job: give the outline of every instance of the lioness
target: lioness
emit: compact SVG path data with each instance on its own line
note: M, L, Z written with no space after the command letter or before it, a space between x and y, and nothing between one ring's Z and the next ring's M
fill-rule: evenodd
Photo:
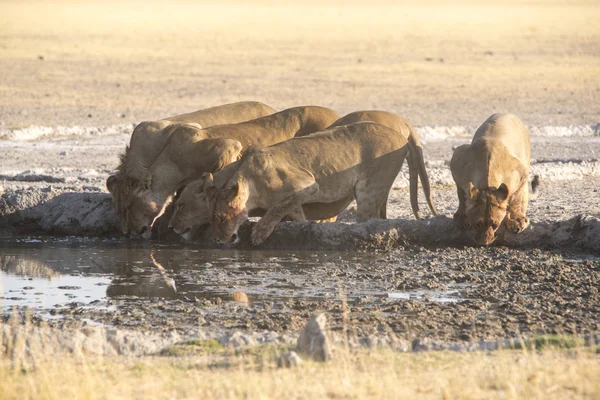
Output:
M221 243L230 243L236 241L239 227L255 209L267 210L253 229L251 239L254 246L263 243L283 217L303 221L307 218L302 206L317 203L337 203L338 207L326 207L322 214L316 213L311 218L325 219L337 215L355 198L357 205L357 221L361 222L371 218L386 218L386 203L389 190L408 152L407 140L397 132L387 127L369 122L362 122L333 128L306 137L296 138L268 147L249 150L237 164L227 171L228 177L222 185L216 186L214 176L209 173L204 175L203 189L209 204L210 221L215 238Z
M306 106L288 109L272 115L243 123L222 125L201 129L188 125L180 125L172 132L160 154L129 196L129 209L127 221L127 231L142 235L146 238L150 237L154 221L163 213L176 191L206 172L216 172L228 164L237 160L250 145L267 146L295 137L300 137L326 128L340 117L333 111L325 107Z
M194 228L210 223L208 204L203 188L205 179L201 178L187 184L178 197L174 204L174 211L169 222L168 228L180 235L186 240L190 240L193 236ZM329 203L317 203L303 204L302 207L307 220L315 220L319 222L334 222L337 218L336 212L345 209L349 203L345 198L342 201ZM236 171L239 161L230 164L214 174L215 186L221 187L231 174ZM266 210L258 208L253 210L249 213L249 217L263 217ZM327 219L321 219L321 215L334 215Z
M439 215L433 203L429 181L425 166L420 138L411 124L403 118L390 112L375 110L369 110L367 111L359 111L351 113L339 119L331 127L346 125L363 121L369 121L383 125L395 130L401 134L408 142L409 153L407 157L407 162L409 167L410 189L410 197L412 209L414 214L417 219L422 219L418 203L418 179L420 178L424 194L429 207L433 215Z
M457 187L459 207L454 216L455 224L462 230L468 229L469 233L478 244L488 245L494 241L496 232L503 222L508 230L518 233L526 229L530 220L525 216L528 203L528 175L530 164L530 140L526 128L517 116L510 114L493 114L477 130L470 145L464 145L455 149L450 165L452 174Z
M112 195L116 212L121 222L123 232L127 233L127 208L132 189L148 170L162 149L167 139L177 126L178 123L189 123L201 128L228 123L236 123L246 121L273 114L277 111L262 103L254 101L245 101L213 107L156 121L147 121L139 123L135 128L130 139L130 143L120 157L120 162L115 175L110 175L106 182L107 188Z

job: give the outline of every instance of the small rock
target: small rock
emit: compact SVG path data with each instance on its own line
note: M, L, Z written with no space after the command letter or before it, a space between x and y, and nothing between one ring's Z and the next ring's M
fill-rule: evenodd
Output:
M332 350L330 342L330 339L327 334L327 318L325 313L315 313L309 320L297 339L297 350L310 356L313 360L320 361L328 361L332 359Z
M257 341L252 337L239 331L237 331L232 334L221 339L218 341L223 345L236 348L244 346L252 346L257 344Z
M38 60L43 61L45 60L43 59L45 59L43 55L38 55Z
M249 300L246 294L246 293L238 291L233 293L232 292L232 297L233 301L244 303L249 303Z
M278 368L287 368L296 367L302 364L303 362L301 358L295 351L290 351L283 354L278 358L277 363Z

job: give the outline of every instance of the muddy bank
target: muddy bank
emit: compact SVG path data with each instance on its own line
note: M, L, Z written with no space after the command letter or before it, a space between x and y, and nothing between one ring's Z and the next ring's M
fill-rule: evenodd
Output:
M383 252L330 252L211 250L161 244L136 248L85 242L72 248L62 240L44 244L22 244L17 247L3 247L0 272L4 286L0 300L4 305L3 320L6 324L13 316L10 307L16 306L21 319L30 314L34 324L42 322L54 328L77 329L90 325L168 335L175 332L185 338L194 337L216 339L225 343L235 333L241 343L286 342L283 338L296 333L316 310L328 312L332 332L359 342L392 346L442 348L458 341L469 347L484 342L548 334L585 336L600 331L600 259L589 254L572 251L521 250L504 247L480 248L427 248L413 247Z
M31 235L47 234L77 236L116 235L120 232L119 222L114 210L111 195L103 193L64 193L50 188L46 190L32 191L18 190L10 193L6 193L0 196L0 233L4 234Z
M468 235L456 229L451 218L442 216L423 221L409 220L372 220L359 224L327 224L286 222L279 224L273 234L261 247L274 249L303 249L307 250L322 249L388 249L408 245L422 245L451 246L474 245ZM506 230L501 231L495 245L509 246L515 248L572 248L595 253L600 252L600 219L591 216L579 215L567 220L552 222L544 222L534 223L525 231L517 235ZM242 247L250 249L250 227L241 231Z
M468 236L456 229L450 217L442 216L425 220L403 219L373 220L361 224L349 223L318 224L313 222L285 222L278 225L273 234L261 247L267 249L291 249L306 250L329 249L387 249L418 244L461 246L473 244ZM0 217L0 233L22 235L38 235L42 234L80 236L121 236L119 223L114 211L110 195L103 193L61 193L50 191L43 192L15 193L1 195L0 203L6 210L16 210ZM574 248L594 253L600 252L600 220L595 216L580 214L564 220L535 222L525 231L517 235L501 228L496 244L519 248ZM180 238L166 229L168 218L163 218L155 236L162 241L179 242ZM210 229L205 228L192 241L202 247L217 248L211 236ZM252 223L247 223L240 230L242 242L235 247L252 249L249 239ZM342 216L342 221L354 220L351 209Z

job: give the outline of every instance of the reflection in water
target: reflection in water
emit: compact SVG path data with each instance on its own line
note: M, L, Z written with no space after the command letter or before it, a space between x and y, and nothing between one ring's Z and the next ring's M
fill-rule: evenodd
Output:
M453 303L463 299L459 297L460 295L458 290L446 290L442 291L426 290L417 290L419 291L403 292L392 292L388 293L388 298L398 300L408 300L412 299L419 300L424 300L424 299L435 302L444 303Z
M147 271L136 268L129 264L119 266L120 274L113 279L112 283L107 289L107 297L127 296L175 298L177 294L176 284L174 279L168 276L167 272L163 265L157 261L155 256L156 250L152 249L150 253L150 258L157 272L151 270Z
M4 307L14 305L27 305L45 307L63 306L75 302L78 306L95 307L120 306L124 300L129 304L139 298L181 299L194 302L205 299L218 304L219 299L246 303L267 302L275 304L298 298L312 300L363 301L366 297L387 299L392 285L387 279L393 275L378 273L372 278L371 268L379 269L381 264L394 268L387 260L381 260L381 254L285 251L244 251L232 249L204 250L182 245L146 243L142 247L134 242L100 243L58 243L50 241L39 244L0 243L0 304ZM463 288L447 287L458 292L443 298L462 299ZM437 294L429 293L427 297L435 302ZM408 297L420 299L426 296L418 295Z
M60 275L59 273L38 260L26 258L24 258L17 256L4 255L0 254L0 270L9 274L20 276L35 278L51 278Z
M176 281L168 275L168 270L156 259L153 248L149 258L147 250L116 248L90 248L84 247L60 248L38 246L33 248L29 247L0 247L0 307L24 306L49 308L74 303L86 304L117 296L176 297Z

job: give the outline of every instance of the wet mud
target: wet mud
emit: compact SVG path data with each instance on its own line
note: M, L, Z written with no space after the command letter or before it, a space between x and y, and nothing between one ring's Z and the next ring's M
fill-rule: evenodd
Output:
M327 311L332 331L339 336L372 343L408 343L426 347L434 343L473 343L479 341L528 337L543 334L592 335L600 329L600 259L588 253L500 247L480 248L462 247L448 248L411 246L401 250L364 252L207 250L191 246L144 244L92 240L75 244L53 239L43 239L41 243L2 243L0 260L3 288L0 297L5 322L16 316L24 318L26 304L31 318L61 328L99 325L119 329L168 335L174 332L183 337L219 337L243 334L249 337L282 337L298 331L314 311Z

